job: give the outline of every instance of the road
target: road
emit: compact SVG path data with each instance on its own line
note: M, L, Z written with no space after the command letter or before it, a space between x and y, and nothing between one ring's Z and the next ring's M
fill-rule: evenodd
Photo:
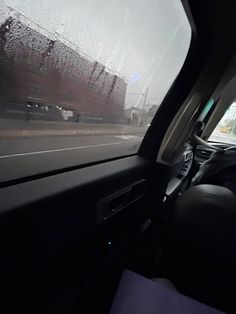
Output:
M0 139L0 182L5 182L13 179L20 178L55 170L93 162L97 160L103 160L119 156L123 156L137 152L142 139L142 135L125 135L116 134L112 135L100 135L66 136L58 136L19 138Z

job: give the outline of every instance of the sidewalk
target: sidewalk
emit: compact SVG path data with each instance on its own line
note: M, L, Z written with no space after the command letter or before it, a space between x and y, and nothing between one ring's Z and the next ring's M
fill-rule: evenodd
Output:
M147 127L134 126L129 125L113 124L100 124L74 123L66 122L44 121L29 121L5 119L0 119L0 138L28 137L56 136L91 135L102 135L125 134L143 134L147 131Z

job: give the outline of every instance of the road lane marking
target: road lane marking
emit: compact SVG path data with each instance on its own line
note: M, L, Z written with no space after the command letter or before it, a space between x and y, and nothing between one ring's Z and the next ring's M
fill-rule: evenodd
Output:
M137 140L139 139L140 141L143 137L144 136L132 135L117 135L113 137L129 141L132 140L136 139Z
M116 145L125 144L135 142L140 142L140 140L132 140L134 141L123 142L125 141L120 142L110 143L99 144L95 145L91 145L83 146L73 147L58 149L50 150L38 151L23 153L10 154L6 155L2 155L1 154L0 159L16 157L33 155L40 154L57 152L74 150L90 148L105 147L105 146Z

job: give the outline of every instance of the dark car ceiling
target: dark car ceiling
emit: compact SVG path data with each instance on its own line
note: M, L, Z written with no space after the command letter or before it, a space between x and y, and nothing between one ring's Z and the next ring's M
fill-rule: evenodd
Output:
M198 33L201 40L203 40L203 44L207 47L211 47L217 50L214 52L223 51L225 52L230 51L235 48L236 40L235 42L236 36L235 18L236 8L236 1L232 0L222 1L224 0L190 0L189 4Z
M236 29L235 25L236 5L236 0L189 0L188 3L190 8L194 23L196 25L198 41L201 48L200 50L206 61L204 62L210 63L212 60L215 64L215 71L222 69L222 74L219 76L218 83L212 95L213 99L218 99L222 92L222 91L231 78L236 75ZM215 75L214 70L212 74L213 78ZM208 53L208 58L205 57Z

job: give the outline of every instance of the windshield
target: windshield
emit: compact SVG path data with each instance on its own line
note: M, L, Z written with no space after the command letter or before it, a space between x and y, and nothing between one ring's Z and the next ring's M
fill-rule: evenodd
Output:
M189 48L191 37L191 29L181 2L177 0L58 0L43 1L37 0L0 0L0 67L0 165L1 169L0 182L12 179L78 165L137 153L142 139L161 103L182 67Z
M233 103L227 110L222 118L211 135L209 139L209 141L215 142L219 142L229 144L236 145L236 103Z

